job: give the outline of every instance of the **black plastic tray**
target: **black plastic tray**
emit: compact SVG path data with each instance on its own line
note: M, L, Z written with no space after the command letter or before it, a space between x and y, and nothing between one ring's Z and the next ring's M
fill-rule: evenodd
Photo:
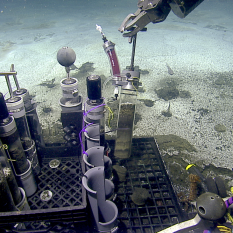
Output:
M85 223L87 220L86 205L87 207L86 198L86 192L82 185L82 178L84 169L84 165L81 158L81 151L80 147L66 147L62 145L57 145L52 147L48 146L38 150L41 160L41 172L38 177L38 190L34 195L28 198L28 202L31 210L18 212L10 212L0 213L0 228L7 228L9 224L24 223L27 225L27 230L34 230L50 228L56 224L67 222L78 223ZM41 201L40 194L45 190L50 190L53 194L51 199L48 201ZM55 158L60 161L60 165L56 168L51 168L48 163Z
M138 233L154 233L169 227L184 220L183 215L167 173L162 160L157 146L153 138L142 138L138 139L133 139L131 156L129 159L121 160L116 159L112 161L127 168L127 174L126 181L119 183L117 193L118 200L119 218L120 223L119 227L121 232ZM130 195L132 195L135 187L146 188L152 197L147 201L145 205L141 206L136 205L131 199Z
M132 140L132 151L130 159L118 159L113 156L115 141L111 140L109 143L112 153L109 154L114 164L118 164L127 168L127 172L126 181L116 184L116 191L117 195L116 202L119 213L119 232L134 233L154 233L185 220L162 160L156 143L153 138L138 138ZM23 222L27 225L27 232L32 232L35 230L42 232L59 232L63 233L70 232L88 232L88 211L86 200L86 193L81 183L81 179L84 171L84 166L81 160L81 151L79 147L67 147L56 145L53 147L40 148L39 152L42 158L42 172L39 176L38 189L37 193L28 199L30 205L32 210L18 213L14 212L0 213L0 228L4 228L7 224ZM131 196L135 187L139 187L148 189L151 196L144 206L138 206L131 201ZM45 202L41 201L39 196L42 191L50 189L53 193L53 197L51 201ZM50 169L49 162L54 158L59 159L61 163L58 168Z

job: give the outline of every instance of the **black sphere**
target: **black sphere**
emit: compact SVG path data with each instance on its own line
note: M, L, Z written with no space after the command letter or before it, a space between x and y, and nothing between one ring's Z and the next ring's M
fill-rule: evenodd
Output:
M76 55L73 49L68 47L64 47L60 49L57 54L57 61L58 61L60 65L67 67L68 67L74 64L74 63L76 59Z
M199 196L196 202L196 208L199 215L201 217L204 219L214 221L221 219L226 213L226 205L222 198L218 195L213 193L207 192Z

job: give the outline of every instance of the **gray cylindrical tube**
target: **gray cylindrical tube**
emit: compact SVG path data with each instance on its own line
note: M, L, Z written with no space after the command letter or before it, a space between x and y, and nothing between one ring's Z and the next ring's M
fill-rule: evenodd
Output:
M21 195L20 190L19 188L13 172L10 165L8 161L8 159L5 152L3 148L7 145L4 145L4 147L0 139L0 162L2 166L3 170L5 176L14 201L15 205L16 205L21 202Z
M5 176L10 190L11 192L11 194L13 198L15 205L17 205L21 202L22 198L19 187L18 186L17 182L13 173L13 172L10 167L4 167L3 170Z
M24 140L31 137L30 135L30 131L28 125L26 117L25 109L24 105L23 98L19 96L15 96L15 97L7 99L6 102L7 107L10 115L14 117L16 124L21 140Z
M88 170L94 167L103 166L104 166L105 176L106 179L111 179L112 177L112 162L110 158L104 155L104 147L100 146L94 146L86 151L86 154L83 154L83 160L86 165L86 169Z
M31 162L32 170L35 176L39 175L39 174L41 170L38 158L35 144L34 140L30 139L29 139L25 141L24 140L23 145L25 154L28 160Z
M96 146L100 146L100 129L99 124L93 124L88 126L87 126L85 131L84 134L84 135L86 139L86 150L90 149L91 148Z
M24 150L20 140L19 133L18 133L14 119L11 115L7 118L9 119L7 123L5 125L1 125L0 128L0 137L2 141L2 143L7 145L10 157L12 160L13 165L16 172L16 173L20 174L23 173L28 170L28 165Z
M22 198L21 197L21 202L16 205L16 207L19 211L30 210L30 207L27 200L26 194L23 188L19 188Z
M35 177L32 171L31 163L28 159L27 161L29 165L29 166L28 170L24 173L20 174L16 174L16 178L20 187L21 187L25 190L27 198L33 195L36 192L37 188L37 183L35 179Z
M14 211L17 210L14 204L14 202L9 188L4 174L2 168L1 163L0 166L0 195L1 199L0 204L0 212Z
M106 195L105 184L106 186L104 175L104 167L96 167L87 171L82 179L82 183L84 187L87 191L90 204L92 212L93 222L97 231L106 232L112 232L114 231L112 230L117 228L117 220L118 210L116 206L112 201L106 200Z

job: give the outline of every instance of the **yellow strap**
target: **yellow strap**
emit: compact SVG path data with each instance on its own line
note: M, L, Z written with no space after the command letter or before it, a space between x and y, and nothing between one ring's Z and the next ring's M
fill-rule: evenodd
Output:
M186 166L186 170L190 169L192 166L195 166L195 164L190 164Z
M221 231L219 232L224 232L231 233L232 232L231 229L225 226L217 226L217 228Z
M109 106L105 105L105 108L107 108L110 114L110 117L108 119L108 124L109 128L111 128L110 123L111 119L112 121L114 117L114 114Z
M231 212L227 212L227 217L232 224L233 222L233 218L230 213Z
M8 159L8 161L17 161L13 159L12 159Z

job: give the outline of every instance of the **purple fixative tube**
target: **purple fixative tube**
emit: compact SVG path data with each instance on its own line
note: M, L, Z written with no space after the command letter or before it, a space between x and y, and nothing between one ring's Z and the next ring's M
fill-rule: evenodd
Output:
M231 197L225 201L226 207L227 208L229 208L230 205L233 204L233 197Z

